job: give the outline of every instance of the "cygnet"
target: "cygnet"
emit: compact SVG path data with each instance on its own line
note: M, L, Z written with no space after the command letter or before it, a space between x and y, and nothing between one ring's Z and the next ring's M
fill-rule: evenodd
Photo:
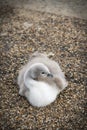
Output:
M30 103L32 105L38 107L42 107L48 105L54 101L56 101L55 100L57 96L68 84L65 78L64 74L61 69L59 65L59 64L52 60L45 54L40 53L36 52L31 57L28 63L24 66L22 68L19 72L18 81L19 89L19 93L21 96L25 96Z

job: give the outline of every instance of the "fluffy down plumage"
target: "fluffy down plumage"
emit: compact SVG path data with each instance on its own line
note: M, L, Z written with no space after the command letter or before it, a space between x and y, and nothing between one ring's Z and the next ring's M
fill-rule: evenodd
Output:
M32 55L28 63L24 66L23 67L19 72L18 81L19 89L19 93L21 96L25 96L30 103L31 104L34 106L41 107L48 105L54 101L59 93L65 88L68 84L65 78L64 74L61 69L59 65L59 64L52 60L48 58L49 57L45 54L42 54L37 52Z

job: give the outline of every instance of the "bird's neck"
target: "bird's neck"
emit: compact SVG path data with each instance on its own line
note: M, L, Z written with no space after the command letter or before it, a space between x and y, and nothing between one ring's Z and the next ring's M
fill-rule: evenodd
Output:
M29 77L25 79L27 80L24 81L25 86L30 89L31 88L34 86L36 86L34 85L38 83L39 82Z

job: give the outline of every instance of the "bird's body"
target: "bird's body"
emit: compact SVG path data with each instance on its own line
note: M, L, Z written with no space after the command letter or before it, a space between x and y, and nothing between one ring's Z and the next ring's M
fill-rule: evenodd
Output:
M40 53L34 53L29 62L20 70L18 78L18 83L20 90L19 89L19 94L26 97L29 102L34 106L40 107L45 106L53 102L56 98L59 93L67 86L67 82L66 82L64 74L60 68L59 64L54 61L50 59L45 55Z
M40 107L45 106L49 104L54 101L58 93L58 92L57 88L49 85L49 84L42 82L40 82L36 83L35 84L33 83L31 87L33 87L28 90L30 91L26 91L25 94L25 95L30 103L34 106Z

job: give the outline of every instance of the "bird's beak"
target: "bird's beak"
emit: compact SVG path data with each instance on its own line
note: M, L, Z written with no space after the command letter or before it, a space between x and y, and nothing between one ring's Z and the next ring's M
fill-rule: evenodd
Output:
M49 77L53 77L53 74L49 73L46 75Z

